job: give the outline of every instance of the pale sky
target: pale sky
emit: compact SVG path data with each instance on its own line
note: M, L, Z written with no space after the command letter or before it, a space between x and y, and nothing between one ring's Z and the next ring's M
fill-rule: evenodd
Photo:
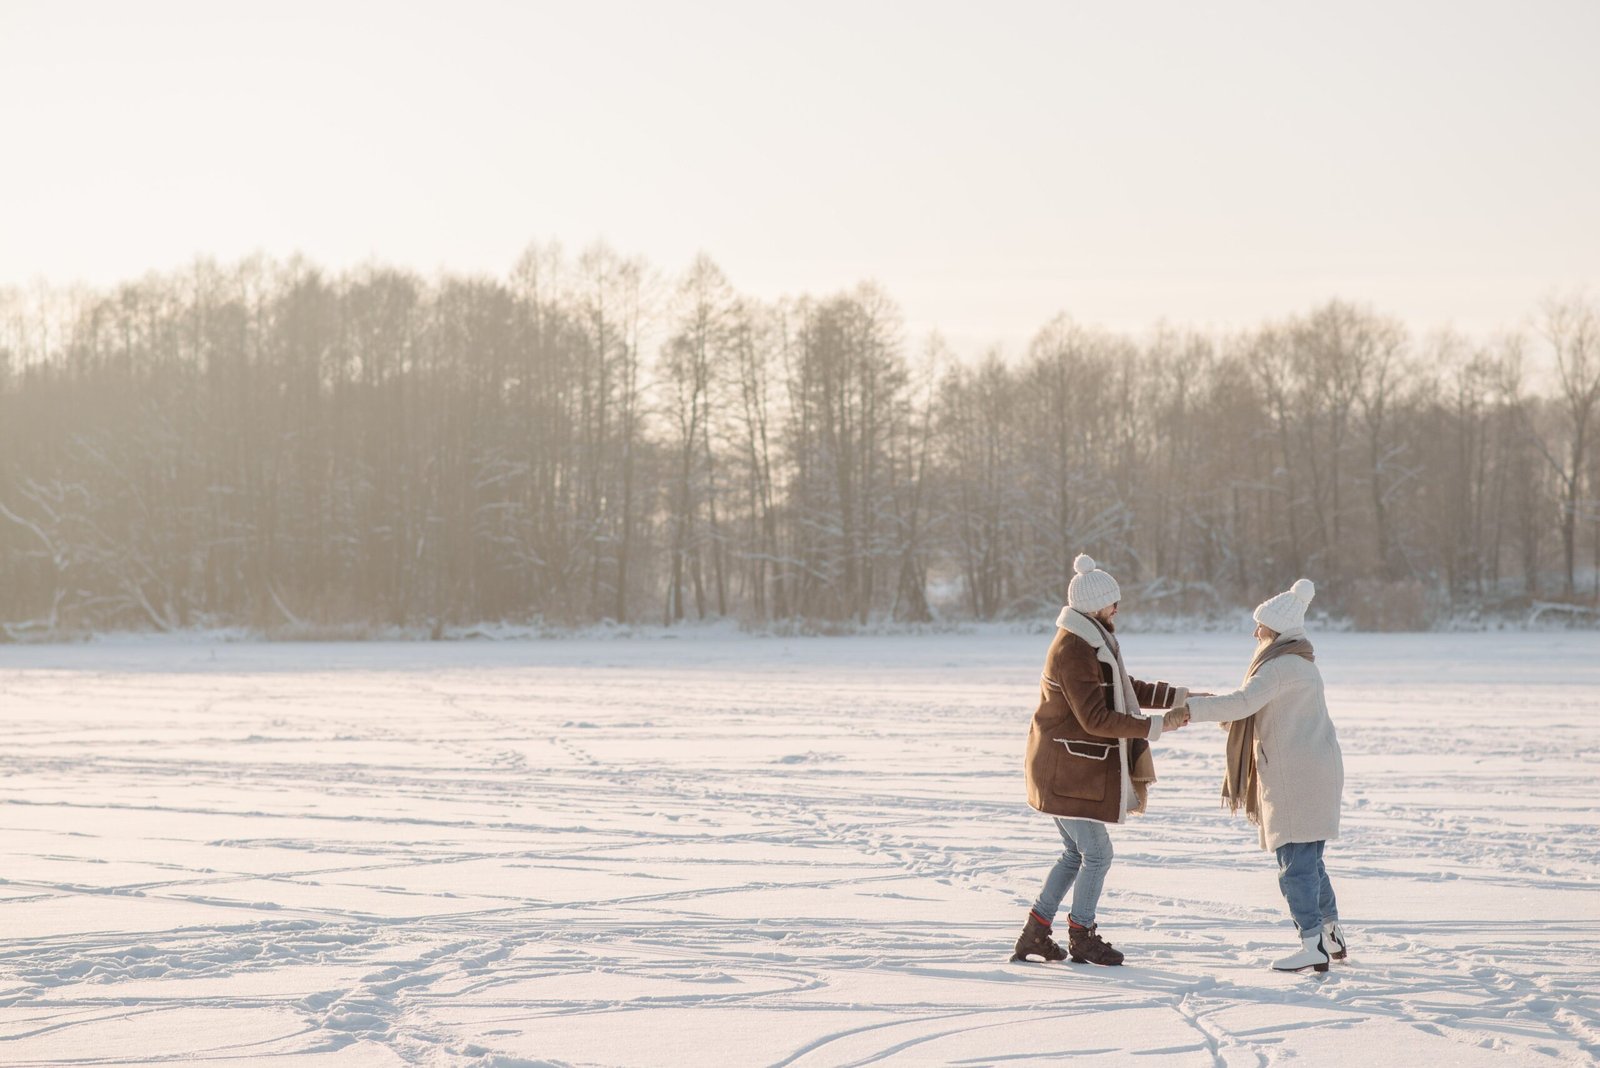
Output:
M373 259L417 269L505 274L530 241L558 240L574 252L598 238L673 272L705 250L743 292L767 298L879 280L904 309L910 341L937 327L965 354L997 342L1014 354L1054 314L1129 332L1166 320L1221 331L1297 312L1334 296L1370 303L1421 330L1450 325L1473 335L1520 324L1547 293L1600 283L1600 1L1489 3L727 2L406 3L0 2L0 285L81 281L101 285L210 257L301 253L335 270Z

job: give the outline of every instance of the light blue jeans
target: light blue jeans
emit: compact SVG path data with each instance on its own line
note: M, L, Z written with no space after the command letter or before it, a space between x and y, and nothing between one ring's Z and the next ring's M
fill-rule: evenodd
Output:
M1053 921L1068 888L1074 889L1069 918L1084 927L1094 926L1097 906L1113 856L1112 842L1106 825L1095 820L1055 818L1055 823L1062 837L1064 850L1051 870L1032 910L1047 921Z
M1321 930L1324 923L1335 922L1338 918L1336 898L1323 862L1324 841L1285 844L1275 851L1279 866L1279 883L1297 929L1302 935Z

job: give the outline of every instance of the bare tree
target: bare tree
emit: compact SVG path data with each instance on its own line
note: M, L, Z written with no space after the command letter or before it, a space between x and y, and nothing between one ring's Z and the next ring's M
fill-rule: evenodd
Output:
M1395 413L1416 410L1409 392L1416 387L1414 371L1406 355L1407 336L1401 323L1366 312L1354 312L1348 317L1345 344L1352 352L1350 363L1359 370L1354 373L1357 420L1365 441L1368 485L1374 540L1374 556L1379 575L1387 581L1402 577L1402 554L1397 551L1393 517L1394 505L1403 486L1415 473L1415 468L1407 463L1408 437L1401 432L1406 422Z
M1583 488L1591 425L1600 397L1600 317L1591 303L1581 295L1548 300L1541 311L1541 331L1554 353L1561 406L1565 421L1566 449L1551 446L1542 435L1534 435L1539 448L1559 479L1565 591L1569 597L1575 593L1576 528L1583 508Z
M713 373L728 362L734 328L734 297L725 277L707 257L698 257L678 287L675 330L663 349L662 370L676 468L671 506L672 544L665 617L670 624L685 618L686 585L692 582L697 616L706 618L705 557L709 549L719 612L727 609L716 513L716 486L709 448ZM702 505L708 511L709 538L702 539L698 524Z
M734 310L730 351L734 363L728 381L731 410L735 413L728 423L734 437L731 450L744 461L750 529L744 552L750 571L750 589L756 617L764 619L789 615L785 559L780 549L777 476L773 448L778 416L771 383L779 344L777 323L753 302L742 299Z

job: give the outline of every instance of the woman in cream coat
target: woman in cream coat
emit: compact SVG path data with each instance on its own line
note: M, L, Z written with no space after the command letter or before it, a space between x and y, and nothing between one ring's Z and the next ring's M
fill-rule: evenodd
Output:
M1257 650L1241 688L1229 694L1189 697L1188 708L1192 720L1229 724L1229 761L1223 789L1224 801L1236 811L1242 805L1259 828L1261 848L1275 853L1279 864L1279 883L1302 940L1301 950L1273 963L1274 969L1327 971L1330 960L1347 958L1334 892L1323 862L1324 844L1338 835L1343 778L1342 758L1337 735L1326 705L1323 682L1304 628L1304 614L1316 590L1310 580L1301 578L1292 588L1259 605L1255 611Z

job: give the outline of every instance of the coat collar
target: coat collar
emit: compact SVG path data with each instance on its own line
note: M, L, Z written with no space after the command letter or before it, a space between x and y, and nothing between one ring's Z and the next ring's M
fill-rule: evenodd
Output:
M1056 621L1057 627L1068 631L1098 650L1106 646L1106 633L1098 624L1076 609L1063 607Z

